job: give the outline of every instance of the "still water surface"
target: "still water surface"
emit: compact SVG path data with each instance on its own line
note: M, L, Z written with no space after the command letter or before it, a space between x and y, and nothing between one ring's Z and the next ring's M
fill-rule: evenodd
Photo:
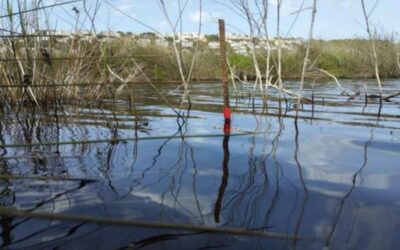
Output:
M240 87L238 99L232 92L231 101L233 112L231 136L223 136L222 98L219 84L196 84L191 87L192 110L182 110L188 117L184 123L148 84L131 85L132 101L120 100L105 100L100 104L64 105L34 112L23 109L18 112L3 110L0 121L0 203L2 207L40 213L92 216L102 218L184 224L270 232L300 237L296 240L165 229L92 224L86 221L77 222L19 217L8 214L2 210L0 247L11 249L294 249L396 249L400 240L400 97L384 103L378 118L379 102L370 98L366 106L364 94L349 101L331 82L318 84L314 90L315 105L304 105L296 120L295 99L279 104L272 95L266 106L258 95L254 99L248 94L253 87ZM175 85L156 85L171 105L178 106L182 94ZM38 143L112 139L125 138L126 140L109 142L50 144L38 145ZM400 80L387 80L385 84L385 93L399 91ZM364 82L344 81L345 88L362 91ZM368 91L374 92L373 82L368 82ZM305 94L311 96L312 89L308 85ZM214 137L203 137L198 135L222 135ZM152 140L140 140L146 137Z

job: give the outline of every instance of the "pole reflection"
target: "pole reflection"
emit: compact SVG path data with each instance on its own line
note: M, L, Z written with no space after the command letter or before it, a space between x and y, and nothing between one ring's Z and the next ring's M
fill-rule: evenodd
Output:
M226 119L224 125L224 135L222 145L223 152L222 173L222 177L220 186L218 191L218 195L215 203L214 212L214 219L216 223L220 223L220 217L223 198L228 184L229 174L229 160L230 156L229 147L229 143L231 127L230 120Z

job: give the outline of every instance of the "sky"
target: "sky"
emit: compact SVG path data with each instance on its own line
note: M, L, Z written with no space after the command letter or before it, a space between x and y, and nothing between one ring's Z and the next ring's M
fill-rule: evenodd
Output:
M171 28L161 9L160 0L98 0L100 5L95 22L97 31L108 30L139 33L150 31L164 33L172 33ZM334 39L366 37L365 23L360 0L317 0L317 13L313 37L323 39ZM249 33L248 26L244 18L237 14L237 9L233 8L229 0L203 0L202 13L202 33L217 34L217 18L224 18L227 25L227 33ZM299 10L303 0L282 0L281 19L281 36L307 38L309 29L311 13L309 9L301 12L292 28L290 28L296 18L295 12ZM400 29L400 20L399 16L400 0L379 0L370 17L371 25L382 35L389 36L394 34L398 40ZM68 30L72 30L75 25L75 13L71 10L74 6L81 12L79 20L85 30L90 28L89 22L83 18L84 8L82 1L52 8L49 12L50 22L54 28ZM183 14L183 32L197 32L200 13L199 4L200 0L181 0L181 5L188 1L188 5ZM272 37L276 35L276 0L270 0L269 32ZM172 22L175 23L179 12L178 0L164 0ZM88 12L93 12L96 0L86 0ZM365 0L367 10L371 10L377 0ZM60 3L68 0L44 0L45 4ZM312 0L304 0L303 8L312 7ZM1 6L3 14L5 7ZM11 0L15 5L16 0Z

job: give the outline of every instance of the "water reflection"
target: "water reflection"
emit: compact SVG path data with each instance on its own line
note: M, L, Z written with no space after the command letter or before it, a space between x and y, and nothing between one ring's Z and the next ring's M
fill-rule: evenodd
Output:
M223 153L222 172L223 172L220 186L218 191L218 195L217 199L215 203L214 214L214 218L216 223L220 223L220 216L222 205L222 201L225 194L225 191L228 184L229 174L229 160L230 156L229 149L229 142L231 127L231 120L229 119L225 119L224 124L224 130L223 128L224 135L222 145Z
M248 97L244 88L235 101L232 135L221 133L221 100L217 84L201 84L193 87L191 99L192 110L185 112L184 119L177 119L175 113L143 85L134 89L134 104L124 101L106 100L100 105L58 105L37 112L23 107L17 112L3 110L0 126L0 204L4 207L39 213L83 215L107 218L237 228L299 236L299 240L265 238L159 228L126 227L108 224L25 218L1 213L1 245L10 249L87 248L112 249L161 248L170 249L184 246L188 248L264 248L268 246L274 249L369 248L394 248L399 243L396 236L400 233L400 196L398 178L400 116L398 112L399 98L383 105L378 123L379 103L366 103L362 98L349 101L327 85L317 85L312 89L315 105L303 105L297 116L291 108L296 101L288 99L280 103L271 95L267 104L261 99ZM172 86L163 86L159 88L169 99L169 103L180 102L179 93L171 92ZM109 139L121 138L110 142L58 144L67 141ZM217 137L192 138L187 135L207 134L222 134ZM10 147L6 144L24 144L35 143L35 146ZM397 86L399 82L387 82L388 90ZM159 136L158 140L141 140L149 136ZM362 88L362 84L352 83L354 88ZM44 142L55 142L51 144L39 145ZM254 132L240 136L234 134Z

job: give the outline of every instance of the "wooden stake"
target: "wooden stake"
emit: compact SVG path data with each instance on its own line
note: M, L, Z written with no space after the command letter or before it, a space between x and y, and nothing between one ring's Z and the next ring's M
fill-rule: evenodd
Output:
M226 121L230 122L231 118L231 114L229 102L229 90L228 81L227 60L226 48L225 29L225 23L223 19L219 19L219 32L220 54L220 66L221 74L222 86L224 102L224 115L225 121Z

